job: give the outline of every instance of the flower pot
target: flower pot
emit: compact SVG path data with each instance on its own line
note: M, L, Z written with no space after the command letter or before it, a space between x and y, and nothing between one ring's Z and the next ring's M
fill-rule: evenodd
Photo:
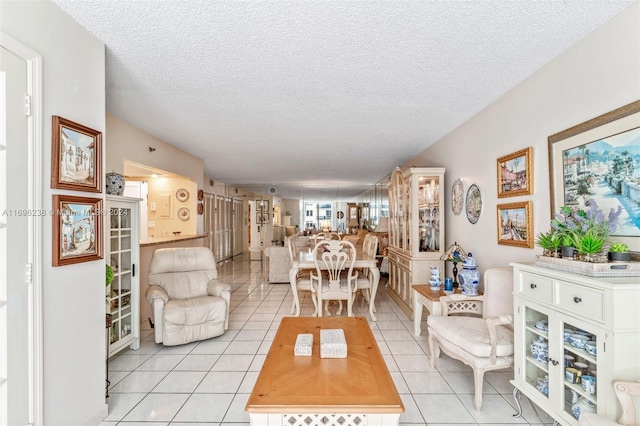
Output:
M631 253L629 252L608 252L608 257L610 261L621 261L626 262L631 260Z
M606 255L602 252L596 253L587 253L577 252L575 259L579 261L593 263L607 263L608 260Z
M558 258L562 257L561 249L543 249L543 256L549 257L553 257Z
M575 253L575 248L570 246L563 246L562 249L562 258L568 259L572 259L574 257Z

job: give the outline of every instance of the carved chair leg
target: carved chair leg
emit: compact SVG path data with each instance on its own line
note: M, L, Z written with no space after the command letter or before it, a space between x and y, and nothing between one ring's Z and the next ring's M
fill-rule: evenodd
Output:
M485 371L482 369L474 369L475 394L474 402L474 406L476 411L480 411L482 404L483 381Z

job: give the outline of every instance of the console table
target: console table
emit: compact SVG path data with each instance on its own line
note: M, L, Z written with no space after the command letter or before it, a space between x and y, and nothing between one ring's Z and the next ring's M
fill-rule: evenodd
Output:
M403 404L365 317L284 317L281 322L246 406L253 426L263 425L296 426L327 424L340 424L344 426L369 426L398 425L400 413L404 412ZM320 329L343 329L347 345L347 358L320 358ZM314 334L312 356L294 356L294 347L298 334Z

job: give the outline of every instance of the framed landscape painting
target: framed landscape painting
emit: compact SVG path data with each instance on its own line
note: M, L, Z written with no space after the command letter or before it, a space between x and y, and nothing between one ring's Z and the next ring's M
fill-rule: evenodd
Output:
M528 248L533 248L532 221L531 213L532 211L532 201L497 205L498 244Z
M532 186L532 175L533 171L532 164L532 147L529 147L497 159L497 172L498 198L526 195L530 195L533 193Z
M574 206L581 209L590 200L594 200L599 208L606 214L622 205L622 212L616 229L609 238L610 242L625 242L634 252L640 249L640 178L640 102L639 100L548 137L551 193L551 217L563 206Z
M53 266L60 266L101 259L103 258L103 229L102 220L103 216L102 205L102 199L61 195L53 195L53 253L52 260Z
M88 192L102 192L102 161L101 132L92 129L59 116L52 116L52 161L51 188L74 190Z

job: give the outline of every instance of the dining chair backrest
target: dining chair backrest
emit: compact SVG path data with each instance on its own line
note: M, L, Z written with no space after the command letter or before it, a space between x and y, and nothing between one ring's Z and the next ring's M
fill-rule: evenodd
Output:
M354 275L353 267L356 260L356 250L354 245L348 241L340 240L324 240L318 242L314 248L314 259L316 267L316 274L323 279L328 279L329 287L330 291L339 290L341 275L345 270L347 272L346 277L350 280ZM325 274L321 274L324 270Z
M334 240L341 240L340 235L334 232L331 232L329 235L329 239Z
M294 243L292 238L288 238L287 241L288 249L291 262L292 261L296 260L298 254L297 249L297 248Z
M369 243L368 247L365 251L370 257L374 258L377 254L378 246L379 242L378 237L373 235L369 235Z
M327 236L324 232L320 232L313 235L314 246L315 245L320 241L326 240Z

